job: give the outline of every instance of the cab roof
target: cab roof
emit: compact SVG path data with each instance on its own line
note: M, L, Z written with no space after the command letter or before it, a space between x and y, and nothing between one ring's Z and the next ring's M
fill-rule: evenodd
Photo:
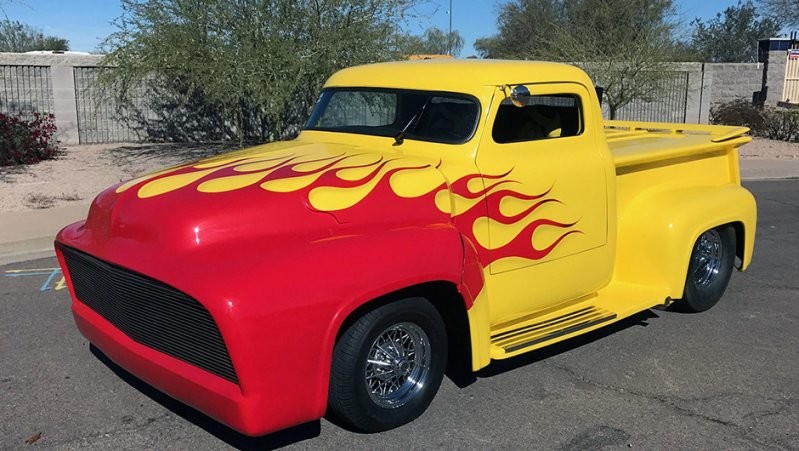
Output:
M526 83L577 82L589 87L594 85L582 69L567 64L535 61L459 59L435 59L379 63L352 67L341 70L330 77L324 87L377 87L415 89L471 93L486 86L512 85Z

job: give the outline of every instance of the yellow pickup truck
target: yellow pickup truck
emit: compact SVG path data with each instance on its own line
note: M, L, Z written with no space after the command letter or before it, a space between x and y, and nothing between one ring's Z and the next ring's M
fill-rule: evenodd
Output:
M56 246L73 298L73 314L82 333L114 361L161 390L246 434L257 435L320 418L327 411L361 431L382 431L421 416L434 397L448 365L466 364L469 371L582 334L652 307L671 304L689 313L707 310L722 297L734 268L745 270L752 257L757 211L752 195L740 185L738 147L750 141L742 127L603 121L595 88L586 73L568 65L537 62L431 60L368 65L341 70L328 80L305 128L295 140L255 147L166 170L109 188L95 199L86 221L70 225L58 234Z

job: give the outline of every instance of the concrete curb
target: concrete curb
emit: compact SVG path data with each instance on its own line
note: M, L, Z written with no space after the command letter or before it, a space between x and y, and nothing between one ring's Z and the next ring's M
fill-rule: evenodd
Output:
M0 265L47 257L54 255L53 241L57 232L66 225L84 219L88 212L89 204L82 203L68 206L48 209L17 211L0 214Z
M799 177L799 159L769 160L745 159L741 159L740 162L742 180L763 180L780 179L795 178Z
M49 209L9 212L0 214L0 265L47 257L54 255L53 241L57 232L66 225L84 219L88 212L89 204L76 204L68 206ZM799 159L781 160L768 160L740 159L742 181L748 181L799 178Z

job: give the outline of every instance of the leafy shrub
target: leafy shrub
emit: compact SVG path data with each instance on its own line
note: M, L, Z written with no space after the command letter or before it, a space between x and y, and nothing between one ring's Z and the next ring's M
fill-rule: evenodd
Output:
M764 111L765 120L762 135L771 139L786 141L799 141L799 110L794 110L767 108Z
M795 110L767 107L760 108L755 106L749 101L745 99L739 99L720 104L710 108L710 120L711 124L737 125L749 127L753 135L776 140L789 141L799 141L799 110Z
M53 114L44 114L34 111L32 120L27 120L20 116L11 116L0 113L0 166L6 166L37 163L42 160L53 158L58 152L57 142L54 138L56 131Z
M761 109L753 105L751 101L742 98L728 102L719 104L710 108L710 121L712 124L727 125L735 125L749 127L756 135L758 130L762 130L764 126L765 118Z

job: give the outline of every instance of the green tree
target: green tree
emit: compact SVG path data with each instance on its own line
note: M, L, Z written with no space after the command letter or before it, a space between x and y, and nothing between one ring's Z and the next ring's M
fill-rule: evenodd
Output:
M675 25L671 20L673 9L672 0L513 0L501 7L498 19L499 35L476 40L475 47L483 58L535 59L568 62L578 65L591 75L595 82L605 87L605 97L611 119L616 117L619 109L632 102L656 100L662 93L664 81L671 76L668 63L676 47L672 36Z
M163 133L162 139L191 139L201 133L198 139L229 139L261 141L285 138L296 133L316 100L320 86L335 70L352 65L394 59L402 54L403 38L398 32L405 13L414 0L122 0L123 14L116 22L118 30L105 41L107 70L101 79L110 90L122 108L130 108L144 84L148 91L158 93L140 118L149 132Z
M781 28L781 24L776 18L760 16L752 1L747 1L727 8L721 13L706 22L696 19L691 23L694 27L692 38L690 44L703 61L714 62L757 62L757 51L758 39L773 37L777 35Z
M4 20L0 22L0 52L23 52L41 50L66 51L69 50L68 40L52 36L47 36L40 30L17 21Z
M457 30L453 30L450 34L436 27L433 27L426 30L422 36L407 36L404 46L406 54L447 54L455 56L459 55L464 45L464 40Z
M799 3L795 0L761 0L757 3L762 9L764 14L789 27L799 27ZM764 36L767 37L774 37L772 36Z

